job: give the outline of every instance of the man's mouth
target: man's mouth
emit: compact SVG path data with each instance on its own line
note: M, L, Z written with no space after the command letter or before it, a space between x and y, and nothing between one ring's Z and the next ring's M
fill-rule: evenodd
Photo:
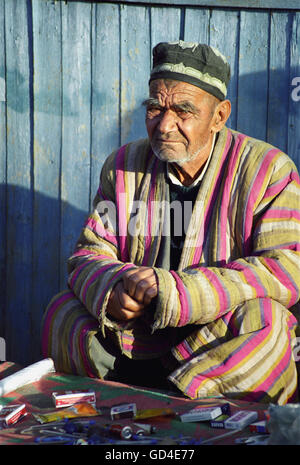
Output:
M166 139L158 138L157 137L156 142L163 143L181 143L183 142L178 140L174 140Z

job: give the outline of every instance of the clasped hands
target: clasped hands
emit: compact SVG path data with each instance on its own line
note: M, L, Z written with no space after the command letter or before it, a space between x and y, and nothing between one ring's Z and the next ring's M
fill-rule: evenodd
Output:
M150 303L153 298L157 296L158 288L157 278L155 272L152 268L140 266L128 271L123 275L122 280L116 284L111 293L107 307L107 313L116 320L125 321L137 318L143 314L145 309Z

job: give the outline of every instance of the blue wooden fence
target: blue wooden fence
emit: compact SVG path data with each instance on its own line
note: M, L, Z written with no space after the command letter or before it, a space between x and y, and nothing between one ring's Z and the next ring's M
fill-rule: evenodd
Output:
M287 152L300 168L300 14L299 1L250 1L226 0L220 1L184 0L144 2L102 2L39 0L0 0L0 290L1 296L0 319L0 337L5 338L7 359L26 364L40 358L40 321L45 307L53 295L66 286L66 259L71 253L97 188L100 169L105 158L114 149L129 140L145 136L144 112L140 104L147 95L148 80L151 63L151 49L159 41L180 39L205 42L218 47L227 57L233 69L229 95L233 105L230 126L255 137L265 139Z

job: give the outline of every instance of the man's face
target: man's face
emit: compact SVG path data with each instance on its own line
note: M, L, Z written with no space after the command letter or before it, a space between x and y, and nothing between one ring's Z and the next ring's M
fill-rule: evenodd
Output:
M150 87L150 97L146 102L146 126L152 148L157 157L164 161L174 162L181 166L197 158L201 161L201 153L206 153L211 142L213 133L212 131L214 110L217 103L217 99L196 86L180 81L166 81L159 79L151 82Z

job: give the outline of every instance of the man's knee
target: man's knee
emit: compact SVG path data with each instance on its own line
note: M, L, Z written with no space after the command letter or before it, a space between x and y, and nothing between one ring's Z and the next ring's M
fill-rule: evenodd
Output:
M245 302L234 310L229 320L229 327L235 335L240 334L245 334L250 332L257 331L270 326L274 332L278 333L283 330L288 331L292 330L295 326L296 320L290 311L280 303L270 298L257 298Z
M44 356L53 358L57 370L62 372L92 376L98 376L94 369L93 364L90 360L89 353L90 343L91 339L98 330L99 325L96 319L90 315L88 311L70 290L64 290L52 298L45 311L42 322L42 352Z

